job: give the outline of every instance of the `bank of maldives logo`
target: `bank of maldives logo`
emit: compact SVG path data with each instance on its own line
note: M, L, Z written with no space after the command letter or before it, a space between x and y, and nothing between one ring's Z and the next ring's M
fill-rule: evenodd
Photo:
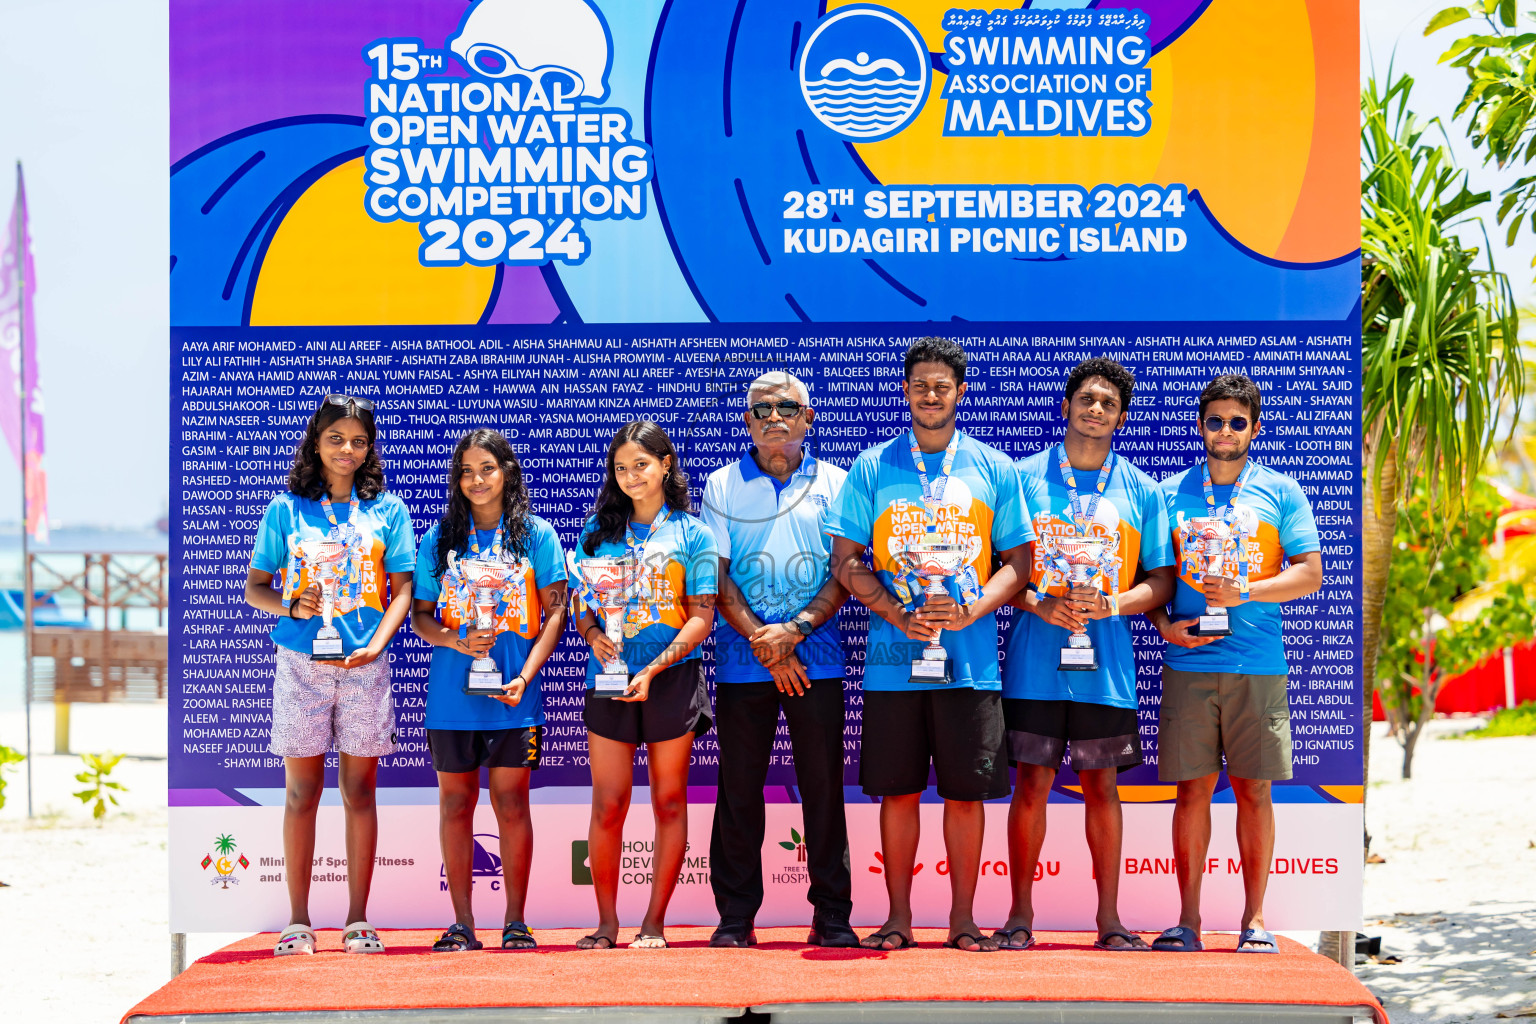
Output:
M802 49L799 62L799 78L802 95L815 117L827 128L850 139L869 142L888 138L902 131L917 117L927 98L931 78L930 57L921 36L905 18L881 6L857 5L841 8L821 21Z

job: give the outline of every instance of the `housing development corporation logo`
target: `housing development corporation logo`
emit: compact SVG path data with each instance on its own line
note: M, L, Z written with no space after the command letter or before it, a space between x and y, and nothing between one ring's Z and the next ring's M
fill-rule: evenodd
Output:
M592 0L474 0L441 50L428 48L420 38L376 39L361 51L371 73L364 89L368 138L365 209L373 220L418 222L424 240L417 257L424 266L583 263L591 248L581 225L588 220L644 219L652 170L651 148L637 138L628 111L605 104L613 50L609 28ZM450 61L462 65L470 77L449 74Z
M240 880L235 873L237 869L244 870L250 867L247 857L243 853L231 860L239 845L231 834L220 834L215 839L213 845L214 854L206 854L200 863L204 873L212 866L215 875L209 879L210 884L226 890L232 885L238 885Z
M801 93L814 116L829 129L850 139L868 142L889 138L906 128L919 114L927 98L931 76L929 52L920 35L906 19L882 6L857 5L841 8L821 21L801 51L798 70Z

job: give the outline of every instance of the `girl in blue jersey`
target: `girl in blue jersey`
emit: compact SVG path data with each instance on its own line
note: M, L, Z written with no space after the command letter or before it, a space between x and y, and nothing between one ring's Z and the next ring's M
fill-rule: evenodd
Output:
M591 647L584 718L588 729L593 790L589 842L590 864L599 913L598 929L576 943L581 949L608 949L616 944L619 925L616 906L623 827L630 802L635 752L642 742L647 746L651 802L656 824L651 899L632 948L665 948L664 917L687 847L687 777L694 737L709 729L711 718L698 645L708 636L712 626L720 555L711 531L690 513L687 479L668 435L654 422L639 420L621 427L608 448L605 479L571 560L577 573L584 559L630 557L640 564L636 589L622 612L623 660L633 675L626 689L612 697L598 694L596 676L617 654L604 629L594 593L575 575L570 584L580 591L575 626Z
M373 404L367 399L328 394L311 417L295 455L286 492L271 500L258 530L244 594L249 605L280 617L270 636L277 645L270 750L285 759L286 795L283 830L291 920L273 951L278 955L314 953L316 941L307 909L317 812L324 783L326 754L339 751L339 781L345 816L349 905L342 947L349 952L382 952L384 947L365 917L377 841L375 794L378 758L395 750L396 735L388 662L381 657L408 613L414 531L408 510L398 497L386 492L383 470L375 448ZM338 657L321 659L315 645L323 626L322 577L333 592L333 627L340 632ZM314 557L322 550L330 552L323 562Z
M473 824L482 766L488 770L490 802L498 824L506 906L501 948L530 949L537 945L523 919L533 845L529 805L530 771L538 767L544 717L539 671L558 642L565 621L566 570L559 538L550 523L532 514L519 460L503 434L480 428L465 435L456 446L450 468L447 507L442 519L422 537L415 570L413 629L434 648L429 669L426 717L429 744L440 787L440 837L444 865L455 921L432 947L435 952L452 952L482 948L475 934L472 902ZM489 629L479 629L470 579L457 566L457 559L506 561L513 571L499 594L502 610ZM488 653L502 674L503 694L491 696L463 693L472 662Z

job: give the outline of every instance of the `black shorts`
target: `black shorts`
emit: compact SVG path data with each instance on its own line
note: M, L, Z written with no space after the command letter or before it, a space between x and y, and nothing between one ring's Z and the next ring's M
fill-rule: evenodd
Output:
M1004 723L999 692L966 688L920 691L864 691L859 778L864 792L872 796L894 796L921 793L928 785L930 761L936 774L938 795L945 800L980 801L1006 797L1011 788L1004 752Z
M690 732L698 736L709 731L712 721L701 659L692 658L670 666L653 677L646 700L637 702L594 697L590 691L586 694L583 718L589 731L604 738L633 745L671 740Z
M1136 711L1101 704L1062 700L1004 699L1003 704L1006 723L1009 763L1016 766L1022 763L1057 769L1070 742L1070 765L1076 771L1111 768L1125 771L1142 763L1137 716Z
M536 726L495 730L471 730L427 729L428 739L434 771L446 773L474 773L480 768L538 768L540 759L543 728Z

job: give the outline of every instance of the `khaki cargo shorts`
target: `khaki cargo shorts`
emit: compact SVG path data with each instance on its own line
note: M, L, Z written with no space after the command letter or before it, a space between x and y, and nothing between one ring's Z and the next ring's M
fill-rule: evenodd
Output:
M1224 763L1229 776L1245 779L1279 781L1292 778L1291 738L1286 675L1254 675L1238 673L1200 673L1162 667L1163 692L1159 714L1158 777L1163 782L1191 781L1220 771Z

